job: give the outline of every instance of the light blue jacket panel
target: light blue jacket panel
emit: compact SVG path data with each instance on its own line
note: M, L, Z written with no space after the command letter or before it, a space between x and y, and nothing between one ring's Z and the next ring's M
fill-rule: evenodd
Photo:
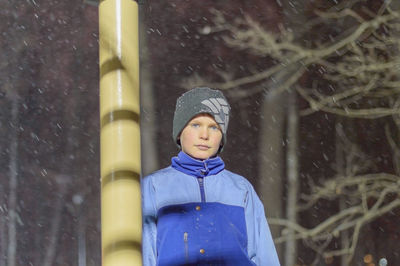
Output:
M161 251L157 251L157 222L160 209L170 206L176 205L196 203L219 203L228 206L236 206L244 209L244 216L247 239L247 252L248 258L258 266L280 266L271 234L265 217L263 205L258 197L251 184L244 178L225 169L215 175L210 175L203 178L204 197L203 202L201 192L197 178L177 170L170 166L145 177L142 181L143 225L143 262L145 266L152 266L157 265L157 255Z

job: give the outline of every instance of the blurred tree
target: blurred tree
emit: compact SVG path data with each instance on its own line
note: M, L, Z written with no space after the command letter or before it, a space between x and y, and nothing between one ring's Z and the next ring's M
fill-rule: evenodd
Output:
M11 119L10 123L13 130L11 131L12 137L10 142L9 153L9 179L8 202L8 246L7 244L8 250L7 255L8 261L8 265L12 266L16 265L17 249L17 220L18 216L17 209L17 203L18 173L18 146L19 136L18 132L19 118L19 95L14 91L10 93L11 107Z
M299 113L304 116L320 111L348 118L376 119L376 125L383 122L386 126L387 143L391 146L394 154L398 154L398 148L393 139L393 123L386 119L393 115L395 123L399 114L398 83L397 67L399 58L399 14L398 3L394 4L390 1L345 1L338 3L328 3L324 1L316 1L303 10L296 9L300 12L309 12L310 20L303 24L301 29L281 26L281 31L277 33L271 32L250 16L239 18L232 23L220 12L216 13L211 29L225 31L224 40L227 45L237 50L245 50L256 55L271 57L276 64L263 71L237 79L228 80L215 86L230 90L241 87L240 94L244 96L268 89L271 95L295 89L308 105ZM270 219L270 223L283 226L282 236L277 239L277 243L288 241L293 238L302 239L305 244L316 252L316 258L312 264L317 264L322 256L330 264L332 256L345 256L348 263L352 262L362 226L399 208L398 184L399 176L396 170L396 156L392 156L393 168L383 164L379 167L376 162L381 159L376 154L368 155L358 152L348 152L356 146L368 147L372 140L363 138L364 142L358 140L347 143L343 169L338 166L345 175L338 174L321 176L319 182L321 186L312 186L309 196L303 196L303 200L307 199L306 207L313 207L327 200L335 204L339 202L346 203L337 213L331 213L325 220L323 215L319 215L316 223L303 218L303 222L313 226L309 229L285 219ZM349 233L349 239L347 245L342 242L342 248L335 248L336 238L345 231ZM356 140L357 133L351 130L357 127L352 126L339 136ZM276 87L266 87L262 84L281 79L285 80ZM302 213L305 207L300 204L297 209ZM380 134L383 132L376 130L369 135ZM379 149L384 154L388 152L384 149ZM259 84L249 88L248 84ZM321 155L327 157L324 150ZM294 236L290 230L296 230Z
M21 71L27 68L28 64L28 60L23 57L26 53L26 38L21 38L25 27L19 25L15 25L14 20L19 14L23 15L26 14L26 10L22 9L18 12L7 3L2 3L0 7L4 23L1 24L1 31L6 38L2 40L1 45L2 51L0 67L2 73L8 74L1 79L2 97L2 111L8 122L4 126L5 136L8 140L4 145L9 147L4 147L3 152L4 159L8 162L8 178L3 179L1 192L0 205L3 211L7 215L1 215L0 228L2 234L0 246L0 265L8 265L12 266L17 265L18 234L17 229L21 222L18 203L18 186L20 182L21 175L20 170L19 154L21 125L20 120L20 110L22 99L26 94L25 86L27 82L24 80L25 74ZM13 45L15 39L21 40Z
M79 244L77 240L82 234L75 231L85 232L85 236L92 244L87 246L87 264L98 265L100 260L98 156L98 111L97 16L97 8L85 6L81 0L63 3L55 1L39 3L35 1L12 2L8 1L0 1L0 27L2 34L0 45L2 49L0 67L1 71L0 92L2 123L1 162L3 166L7 165L10 171L3 173L0 182L0 235L0 265L76 265ZM80 195L83 199L79 212L74 210L78 208L73 199L73 195Z
M140 23L139 37L140 45L140 56L141 60L140 71L141 72L140 79L141 93L140 97L141 111L141 143L142 177L160 168L157 153L157 146L156 135L157 129L156 122L157 124L156 113L156 99L154 91L154 85L152 80L153 74L151 70L150 59L150 48L146 45L147 41L146 27L145 23ZM145 10L145 6L139 5L139 10L140 20L143 21L143 14Z

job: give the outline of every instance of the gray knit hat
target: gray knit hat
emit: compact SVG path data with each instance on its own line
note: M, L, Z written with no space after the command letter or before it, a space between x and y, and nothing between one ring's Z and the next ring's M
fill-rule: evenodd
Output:
M203 113L209 114L213 117L220 127L223 135L221 146L226 143L226 134L229 120L230 106L227 100L221 91L208 88L209 87L198 87L186 92L177 99L173 122L173 140L179 147L180 145L178 138L180 134L186 125L192 118L198 114Z

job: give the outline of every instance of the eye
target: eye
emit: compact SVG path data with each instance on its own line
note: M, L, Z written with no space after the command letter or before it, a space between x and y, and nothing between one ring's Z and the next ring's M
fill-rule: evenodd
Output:
M199 123L191 123L191 127L198 128L200 126Z
M219 130L219 127L217 125L213 125L209 127L213 130Z

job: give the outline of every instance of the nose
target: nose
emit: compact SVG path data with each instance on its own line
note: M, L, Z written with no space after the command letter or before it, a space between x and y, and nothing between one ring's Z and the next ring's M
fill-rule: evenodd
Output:
M206 140L209 138L209 133L207 129L208 128L204 128L204 127L200 129L200 138Z

